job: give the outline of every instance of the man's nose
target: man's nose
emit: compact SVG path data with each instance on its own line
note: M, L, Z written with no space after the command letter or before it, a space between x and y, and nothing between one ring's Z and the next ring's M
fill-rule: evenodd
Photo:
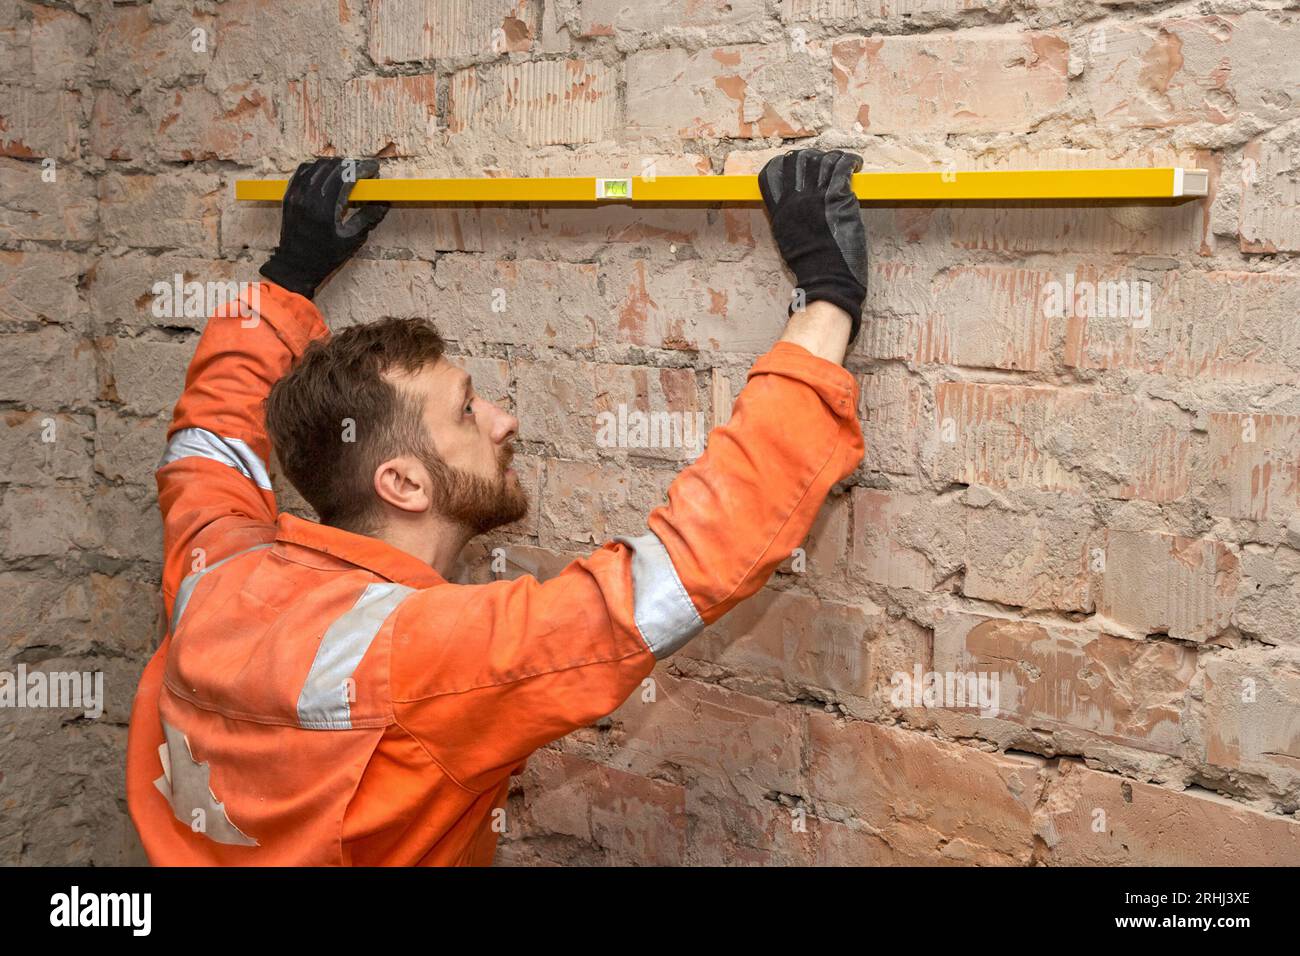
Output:
M494 443L501 444L507 441L512 437L517 435L519 423L517 418L499 407L493 403L488 403L492 409L493 418L491 428L491 437Z

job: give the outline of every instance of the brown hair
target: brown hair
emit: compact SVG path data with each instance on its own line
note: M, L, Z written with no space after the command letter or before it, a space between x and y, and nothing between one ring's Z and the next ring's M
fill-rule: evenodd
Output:
M287 478L317 513L322 523L360 533L373 533L379 524L380 506L372 484L374 472L381 462L400 454L430 455L421 409L415 399L384 378L383 373L397 368L411 374L441 359L446 345L432 323L421 319L388 319L347 329L331 338L312 342L293 369L273 386L266 403L266 427Z

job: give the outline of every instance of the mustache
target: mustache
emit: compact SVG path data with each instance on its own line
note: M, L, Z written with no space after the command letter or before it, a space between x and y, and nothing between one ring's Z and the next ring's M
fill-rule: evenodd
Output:
M499 472L503 475L509 468L515 456L516 452L513 444L503 446L498 456L498 464Z

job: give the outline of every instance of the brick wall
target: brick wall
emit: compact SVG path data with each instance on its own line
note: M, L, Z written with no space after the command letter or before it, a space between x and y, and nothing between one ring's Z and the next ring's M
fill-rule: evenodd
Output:
M309 154L381 154L387 176L746 173L795 141L859 151L874 170L1179 164L1211 171L1209 200L1178 206L1000 206L865 208L872 267L867 319L848 366L861 381L867 458L767 589L674 658L611 717L537 754L510 799L501 863L1300 863L1300 266L1299 8L1294 0L1202 4L1066 0L325 0L0 3L0 547L4 665L104 670L109 706L98 720L58 711L0 711L0 863L115 863L141 859L123 808L122 761L133 682L158 638L159 529L151 473L203 317L153 310L155 282L249 280L277 236L278 210L233 203L233 179L287 172ZM598 442L600 414L625 409L724 418L750 364L779 334L790 289L759 208L493 208L396 211L317 301L336 328L382 316L432 316L485 391L507 398L518 415L533 515L470 549L463 577L551 573L613 534L635 532L692 450ZM996 710L898 695L901 678L933 672L997 679ZM1142 288L1142 316L1085 305L1045 308L1050 288Z

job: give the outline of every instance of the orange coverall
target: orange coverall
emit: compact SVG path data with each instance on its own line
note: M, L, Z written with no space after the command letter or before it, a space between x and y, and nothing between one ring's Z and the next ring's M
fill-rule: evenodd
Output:
M326 328L312 301L265 282L253 318L220 312L209 320L188 371L157 477L165 540L163 585L169 632L142 675L131 716L127 772L129 809L151 862L166 865L490 864L496 848L493 809L504 806L511 773L521 771L530 752L610 713L645 679L655 664L760 587L806 535L832 485L848 475L864 455L855 379L845 369L790 343L778 343L752 367L728 424L712 430L703 456L681 472L640 536L614 539L543 584L530 577L481 585L449 584L427 564L381 541L277 513L266 462L271 452L261 407L272 385Z

